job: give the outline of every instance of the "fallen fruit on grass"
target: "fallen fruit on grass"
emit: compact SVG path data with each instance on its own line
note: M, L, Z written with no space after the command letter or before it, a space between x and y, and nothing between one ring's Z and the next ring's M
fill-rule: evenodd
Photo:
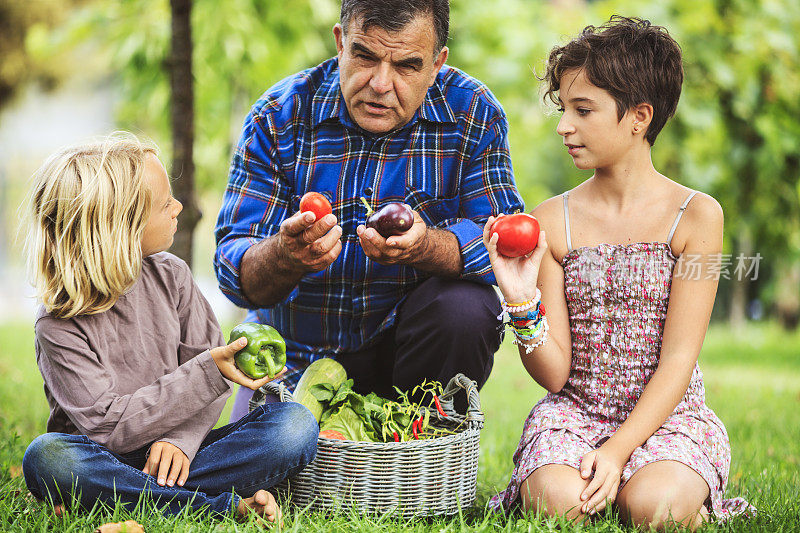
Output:
M367 209L367 219L365 224L367 228L373 228L381 235L385 238L405 233L412 227L414 218L412 210L404 204L396 202L388 203L378 210L374 211L369 204L366 199L362 197L361 199Z
M95 533L144 533L143 527L137 521L129 520L124 522L108 523L102 525L95 529Z

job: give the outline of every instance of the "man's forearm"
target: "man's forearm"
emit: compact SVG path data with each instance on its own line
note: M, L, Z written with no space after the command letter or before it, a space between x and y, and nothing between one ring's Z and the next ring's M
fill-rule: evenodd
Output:
M289 268L279 246L279 236L275 234L250 247L243 256L240 273L242 291L245 298L253 304L265 307L270 307L285 299L297 285L304 274Z
M460 246L457 237L450 231L433 228L428 228L425 247L420 255L420 259L412 263L413 267L419 270L439 277L456 278L461 275L463 268Z

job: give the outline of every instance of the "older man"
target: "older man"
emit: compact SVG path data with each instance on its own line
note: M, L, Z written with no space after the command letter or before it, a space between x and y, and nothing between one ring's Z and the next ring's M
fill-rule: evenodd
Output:
M356 390L392 396L394 386L406 391L427 378L445 382L460 371L482 385L488 377L501 337L499 302L493 290L494 278L481 237L487 216L524 208L513 179L507 139L507 119L499 103L483 84L444 63L448 55L449 5L447 0L343 0L339 25L333 27L338 56L275 84L252 107L233 158L229 181L216 229L217 247L215 266L221 289L235 304L250 309L248 320L274 325L287 341L289 371L286 381L293 386L309 362L324 357L335 357L355 381ZM400 201L414 209L414 223L406 234L386 238L364 225L366 213L361 196L374 207ZM331 200L334 212L317 220L311 212L299 212L299 198L308 191L321 192ZM236 419L246 412L247 391L241 390L231 418Z

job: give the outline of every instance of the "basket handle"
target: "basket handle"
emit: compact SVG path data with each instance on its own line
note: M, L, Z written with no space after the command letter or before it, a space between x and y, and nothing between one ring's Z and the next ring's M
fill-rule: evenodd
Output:
M485 418L481 408L480 398L476 382L472 381L460 372L452 378L439 398L443 411L449 416L461 416L454 410L453 398L462 388L468 396L468 407L465 419L468 424L482 427ZM294 401L293 396L284 383L268 382L255 391L249 402L249 410L252 411L264 403L267 394L273 394L278 396L281 402L287 402Z
M457 415L454 408L453 401L453 397L460 389L464 390L468 397L468 404L467 413L465 419L468 424L482 427L484 420L484 415L481 410L481 406L477 383L471 380L461 373L459 373L452 378L445 388L440 398L440 402L443 410L448 416Z
M294 401L293 396L284 383L282 381L278 383L274 382L268 382L255 391L249 402L249 411L252 411L264 403L267 394L273 394L278 396L280 401L283 402Z

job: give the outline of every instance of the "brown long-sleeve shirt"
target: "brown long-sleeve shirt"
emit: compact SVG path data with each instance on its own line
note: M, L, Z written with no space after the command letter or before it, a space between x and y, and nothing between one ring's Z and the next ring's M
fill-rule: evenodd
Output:
M201 442L216 423L233 384L222 376L210 355L209 349L225 344L219 325L211 308L194 281L187 264L170 253L159 253L144 258L140 277L130 291L123 295L111 309L102 313L65 319L53 318L41 307L35 321L35 345L37 361L44 380L44 390L51 410L47 431L85 435L116 453L130 452L160 439L178 446L192 461Z

